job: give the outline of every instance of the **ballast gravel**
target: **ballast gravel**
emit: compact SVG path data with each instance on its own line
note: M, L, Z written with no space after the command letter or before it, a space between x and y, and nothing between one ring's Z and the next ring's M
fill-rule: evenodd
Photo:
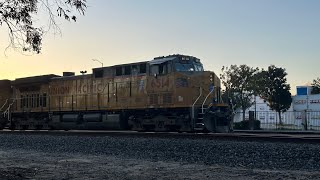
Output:
M223 140L168 138L154 137L150 138L118 136L80 136L13 134L0 134L0 179L42 179L46 178L57 179L178 179L279 179L320 179L320 144L257 142Z

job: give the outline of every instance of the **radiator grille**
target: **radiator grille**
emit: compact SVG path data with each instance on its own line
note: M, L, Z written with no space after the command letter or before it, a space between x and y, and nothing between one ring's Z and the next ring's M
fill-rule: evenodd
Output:
M158 94L150 94L149 97L149 104L158 104Z
M172 93L165 93L167 94L163 94L163 103L166 104L171 104L172 102Z

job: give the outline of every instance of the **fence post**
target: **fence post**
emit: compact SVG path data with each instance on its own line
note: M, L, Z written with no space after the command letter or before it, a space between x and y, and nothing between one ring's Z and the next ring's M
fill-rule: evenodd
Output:
M304 129L305 130L307 131L308 130L307 117L307 112L306 111L308 110L304 110L303 112L302 110L302 118Z
M254 130L254 122L255 118L254 120L255 115L254 111L249 111L249 124L250 130Z

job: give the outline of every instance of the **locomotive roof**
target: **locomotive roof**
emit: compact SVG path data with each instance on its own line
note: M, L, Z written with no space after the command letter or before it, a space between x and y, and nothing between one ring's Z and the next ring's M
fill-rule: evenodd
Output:
M54 77L60 77L57 75L53 74L49 74L47 75L35 76L22 78L18 78L13 81L12 84L17 86L22 85L28 84L43 83L50 82L48 81Z
M53 77L52 80L65 80L63 79L67 80L74 79L79 79L79 77L83 77L83 78L87 77L91 77L93 75L91 74L85 74L81 75L83 74L79 75L67 76L63 76Z
M132 65L136 65L150 62L148 61L140 61L138 62L131 63L119 64L110 66L100 67L94 68L91 70L102 69L109 68L121 66Z
M200 60L198 58L191 56L178 54L174 54L174 55L165 56L155 57L154 59L146 61L133 62L133 63L118 64L110 66L102 67L93 68L92 70L102 69L116 67L120 66L135 65L145 63L149 63L151 65L157 64L161 64L161 63L173 60L180 57L184 57L192 59L196 59Z
M17 86L18 85L30 84L37 83L45 83L50 81L51 80L59 79L61 80L62 79L79 78L79 76L85 77L90 76L92 76L92 74L88 74L71 76L61 76L53 74L46 74L48 75L35 76L20 78L18 78L13 81L12 80L12 84ZM110 66L94 68L91 70L106 69L107 69L115 67L131 65L135 65L147 63L151 65L160 64L169 61L175 60L176 58L183 57L187 57L193 59L193 58L198 59L192 56L189 56L177 54L175 55L163 56L154 58L153 60L147 61L143 61L130 63L120 64Z
M158 58L148 62L150 63L148 64L152 65L159 64L169 61L176 59L178 57L165 57L161 58Z
M8 88L10 88L11 82L12 81L5 79L7 80L0 80L0 85L1 89Z

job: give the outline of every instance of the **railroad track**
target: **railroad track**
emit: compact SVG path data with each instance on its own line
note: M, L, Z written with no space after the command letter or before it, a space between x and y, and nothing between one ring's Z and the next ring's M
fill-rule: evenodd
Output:
M235 132L233 133L188 133L166 132L148 132L126 131L118 131L96 130L71 130L67 131L63 130L11 130L5 129L0 131L1 134L14 134L37 135L47 135L70 136L125 136L147 138L177 138L200 139L225 140L242 141L259 141L280 142L303 143L320 143L320 134L296 134L270 133L272 132L264 133Z

